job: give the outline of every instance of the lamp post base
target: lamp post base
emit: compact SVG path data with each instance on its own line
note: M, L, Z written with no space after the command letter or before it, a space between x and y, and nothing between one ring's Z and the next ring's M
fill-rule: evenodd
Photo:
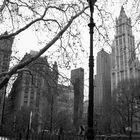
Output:
M87 131L87 140L94 140L94 132L93 128L88 128Z

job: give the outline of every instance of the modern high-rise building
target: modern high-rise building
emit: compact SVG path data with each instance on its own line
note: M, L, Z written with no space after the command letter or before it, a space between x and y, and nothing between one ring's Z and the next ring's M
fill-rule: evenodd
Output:
M126 79L138 77L138 76L140 73L140 69L138 60L136 59L135 48L135 41L132 31L131 19L127 17L127 16L124 10L123 5L121 8L120 14L118 18L116 18L116 30L115 37L112 48L112 63L111 82L112 86L111 84L112 91L117 86L118 82L124 80L122 79Z
M11 38L7 39L0 40L0 73L5 72L7 72L9 68L11 54L12 52L12 47L14 39L12 36ZM7 87L5 84L4 89L3 87L0 91L0 119L1 121L2 108L4 100L3 101L4 97L4 92L6 92L6 87ZM3 33L6 35L7 35L7 32ZM3 78L1 78L0 80L1 82Z
M104 131L107 130L109 126L108 125L110 122L110 114L109 116L111 109L111 105L110 107L111 99L111 75L110 58L110 54L109 54L102 49L97 55L97 73L95 77L95 82L94 87L95 85L94 92L94 102L95 114L96 112L97 116L100 116L100 121L98 122L98 126L102 119L103 120L102 125L105 124L107 125L105 127L105 125L100 127L104 128L104 130L103 129L100 131Z
M80 125L82 125L83 113L83 107L84 91L84 69L82 68L77 68L79 69L75 69L71 71L71 81L73 85L74 93L74 108L73 119L73 123L77 131Z
M105 111L103 110L107 110L108 107L107 106L110 101L111 97L111 80L110 69L111 71L110 66L110 54L109 54L102 49L99 53L98 51L97 58L97 73L95 77L95 94L94 96L95 108L98 108L100 113Z

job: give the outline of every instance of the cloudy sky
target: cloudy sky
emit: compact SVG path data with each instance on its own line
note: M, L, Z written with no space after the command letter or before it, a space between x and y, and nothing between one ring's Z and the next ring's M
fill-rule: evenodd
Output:
M44 46L40 46L42 45L38 43L39 41L39 40L36 35L35 32L31 31L33 30L33 27L30 28L22 33L16 37L14 44L14 49L19 51L19 53L17 55L22 58L27 51L29 54L30 50L33 50L38 51ZM127 0L115 0L108 3L105 5L106 9L107 12L108 10L113 18L114 22L115 20L115 18L119 16L120 10L122 5L123 5L125 10L128 17L132 17L132 24L134 24L134 22L136 19L136 14L133 14L137 11L133 10L132 9L134 5L130 0L126 5L125 1ZM88 25L84 25L84 29L82 24L81 28L81 32L82 44L87 52L89 52L89 29ZM76 66L79 67L83 67L85 70L85 96L87 96L88 90L87 85L88 87L88 56L86 56L81 58L82 61L83 62ZM108 52L111 52L111 48L110 47L106 45L104 46L100 44L98 46L94 46L95 67L95 74L96 72L96 58L97 52L103 48ZM115 32L115 27L114 29L115 24L111 21L113 20L109 20L107 21L111 28L109 34L111 40L113 40L113 39ZM139 35L138 37L139 32L140 31L135 29L138 29L139 25L133 27L133 33L135 37L136 43L138 39L139 41L140 39ZM96 24L98 24L98 21L99 23L101 19L97 19L97 18L94 14L94 19ZM68 75L69 78L70 76L70 70L64 72ZM96 9L95 7L95 11L96 13ZM135 28L136 27L138 28Z

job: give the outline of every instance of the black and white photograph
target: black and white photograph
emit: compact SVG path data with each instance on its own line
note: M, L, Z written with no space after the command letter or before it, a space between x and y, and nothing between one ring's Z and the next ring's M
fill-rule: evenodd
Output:
M0 140L140 140L140 0L0 0Z

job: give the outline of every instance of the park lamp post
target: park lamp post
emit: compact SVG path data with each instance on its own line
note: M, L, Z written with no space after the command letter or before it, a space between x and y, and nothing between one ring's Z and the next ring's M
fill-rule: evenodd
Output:
M93 116L94 112L94 84L93 86L94 82L93 80L94 72L94 64L93 49L93 32L95 25L94 21L93 20L94 5L97 0L87 0L89 4L90 12L90 23L88 24L89 28L90 40L90 48L89 63L89 94L88 99L89 97L88 110L87 125L88 129L87 127L87 140L94 140L94 134L95 134L93 125L94 119L93 120L94 114Z

